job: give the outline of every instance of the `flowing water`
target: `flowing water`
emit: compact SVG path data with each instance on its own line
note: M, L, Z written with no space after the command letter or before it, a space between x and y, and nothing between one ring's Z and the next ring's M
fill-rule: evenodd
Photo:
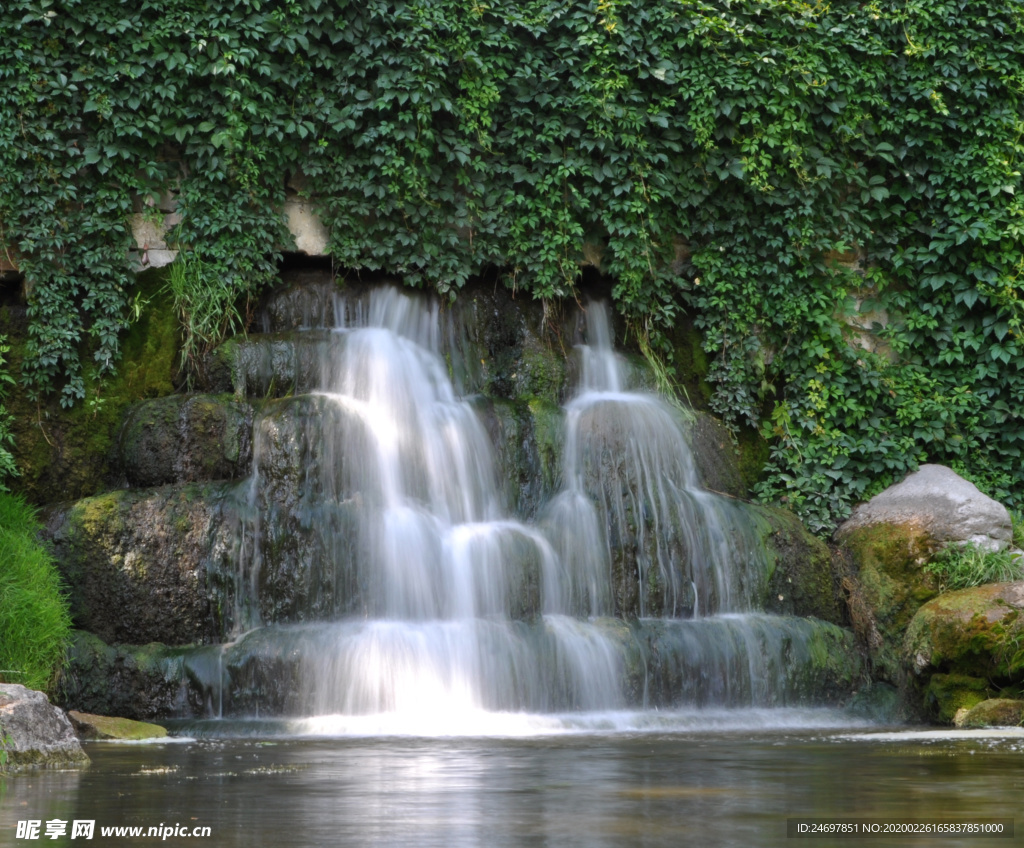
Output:
M588 305L579 386L565 408L562 489L532 523L511 514L501 495L491 441L470 399L458 395L444 348L438 305L384 286L363 299L336 298L334 328L310 331L319 375L303 377L309 392L273 404L256 425L253 474L242 490L237 567L223 602L230 628L225 644L198 651L187 660L188 677L202 686L210 715L309 718L342 734L359 727L427 735L489 724L500 734L514 713L543 728L556 716L690 705L779 706L838 696L824 667L849 635L819 621L764 615L754 603L769 570L754 524L736 503L700 489L682 414L654 395L631 390L602 303ZM304 604L284 611L279 602L283 586ZM255 370L248 382L265 387L274 381Z

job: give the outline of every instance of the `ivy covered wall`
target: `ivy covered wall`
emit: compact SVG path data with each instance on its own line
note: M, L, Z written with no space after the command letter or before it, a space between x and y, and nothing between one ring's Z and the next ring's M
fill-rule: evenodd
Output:
M804 3L797 0L537 0L493 5L463 0L136 0L6 0L0 13L0 238L27 276L31 336L18 389L78 401L85 393L84 370L99 377L117 368L120 338L139 310L126 260L128 214L145 209L145 198L175 190L182 219L174 237L197 261L194 285L228 301L255 292L271 278L287 238L281 215L288 176L300 175L330 233L330 251L341 268L386 270L448 294L485 268L497 268L511 287L549 299L574 291L584 243L615 283L614 298L644 344L672 365L672 328L684 315L702 330L715 409L729 421L763 427L773 446L760 494L785 500L823 530L859 499L925 459L949 463L1011 504L1024 498L1021 268L1024 5L1014 0ZM881 350L857 344L856 312L888 319Z

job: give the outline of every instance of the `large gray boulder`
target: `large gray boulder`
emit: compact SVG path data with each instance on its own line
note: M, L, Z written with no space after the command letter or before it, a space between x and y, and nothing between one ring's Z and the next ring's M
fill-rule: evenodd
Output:
M891 525L912 530L929 538L936 545L972 543L985 550L995 551L1007 548L1012 538L1011 520L1007 508L982 493L972 484L944 465L925 464L916 472L909 475L900 483L890 487L866 503L857 507L852 516L838 531L841 536L864 527Z
M17 684L0 684L0 740L9 757L8 765L16 769L33 766L79 767L89 764L89 759L82 749L71 723L63 711L51 704L45 694Z

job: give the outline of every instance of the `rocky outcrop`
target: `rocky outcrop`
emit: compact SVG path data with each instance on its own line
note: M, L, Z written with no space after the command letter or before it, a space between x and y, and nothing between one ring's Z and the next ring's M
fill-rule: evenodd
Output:
M322 330L306 332L295 331L269 333L230 338L208 356L204 363L204 386L208 391L222 393L231 392L237 397L254 399L277 398L314 391L323 386L322 360L330 346L344 346L345 337Z
M493 447L499 486L511 511L520 519L531 520L537 516L541 508L557 491L561 482L564 433L564 414L561 408L552 403L535 399L531 401L493 399L479 396L474 399L474 408L484 425Z
M805 703L841 703L847 699L862 680L862 660L850 632L812 618L751 616L721 617L684 621L669 619L606 623L608 627L622 633L625 645L626 691L631 702L666 708L681 704L725 704L742 707L752 703L777 706Z
M1024 678L1024 582L983 585L941 595L921 607L907 629L903 647L904 660L911 675L911 689L919 695L925 715L946 723L952 721L960 710L972 708L982 701L997 697L1003 689L1020 686Z
M16 769L35 766L67 767L81 767L89 763L70 722L64 712L51 704L45 694L16 684L0 684L0 750L7 751L8 765Z
M230 522L237 511L234 488L227 484L192 484L143 490L114 491L52 510L45 523L44 536L52 546L55 561L70 592L72 617L76 625L110 642L187 644L216 640L222 632L215 590L208 579L211 568L216 573L238 540Z
M132 487L149 487L163 484L237 479L248 475L251 464L253 411L251 406L225 396L197 395L174 395L140 403L129 410L120 436L119 455L127 481Z
M139 740L167 737L167 730L159 725L122 718L97 715L72 710L68 712L68 717L80 739L117 740Z
M864 504L857 507L851 517L839 530L840 537L860 528L888 525L927 539L936 547L948 544L972 543L985 550L1002 550L1008 546L1012 537L1011 517L1005 507L983 494L973 485L948 468L940 465L925 464L898 484L890 487Z
M188 716L208 714L209 703L205 703L201 689L190 685L185 660L187 651L168 647L158 643L140 646L108 646L97 636L84 632L76 632L68 654L68 666L62 679L59 701L64 708L94 714L122 716L139 722L171 716Z
M910 668L918 678L934 671L951 671L1006 681L1024 674L1024 587L1022 582L992 584L943 594L921 607L910 624L905 637L904 652Z
M972 728L999 727L1018 727L1024 724L1024 701L1005 698L998 698L983 701L955 716L954 722L957 727Z
M708 490L738 498L746 498L748 494L740 468L740 458L736 443L728 429L720 420L705 412L693 412L693 423L687 428L697 470L702 485Z
M338 703L338 673L349 666L343 656L335 666L324 657L336 656L339 638L357 633L366 623L351 621L340 626L302 625L281 630L256 629L226 645L173 650L161 645L109 647L88 634L78 634L71 658L71 688L63 698L68 706L116 712L142 720L159 717L302 716ZM624 659L617 684L630 704L657 707L698 704L783 706L804 703L842 703L862 680L862 662L849 631L812 619L752 615L689 620L674 619L631 621L598 618L592 622L609 638L609 647ZM549 699L571 698L576 681L555 666L494 669L497 678L515 686L525 708L550 708ZM553 631L560 623L536 621L517 624L516 645L521 640L554 646ZM321 669L322 675L310 675L310 669Z
M775 614L812 617L836 624L844 624L844 619L838 588L834 578L830 551L822 541L810 533L795 514L782 509L751 505L745 507L750 519L759 527L765 551L767 566L763 594L754 601L756 607Z
M505 288L479 286L465 290L442 314L443 335L441 345L457 387L467 395L478 393L500 399L537 400L558 406L575 383L579 364L573 354L573 345L578 342L580 315L561 311L525 297L516 297Z
M917 716L945 724L956 724L958 716L963 717L975 706L991 697L990 685L986 680L965 674L947 674L935 673L920 686L910 688L904 698Z
M863 647L867 650L874 678L900 687L904 680L902 654L903 640L907 627L920 607L939 594L938 580L923 569L932 555L934 544L930 538L922 533L920 525L875 525L859 526L844 524L837 534L839 572L845 571L841 578L851 622Z

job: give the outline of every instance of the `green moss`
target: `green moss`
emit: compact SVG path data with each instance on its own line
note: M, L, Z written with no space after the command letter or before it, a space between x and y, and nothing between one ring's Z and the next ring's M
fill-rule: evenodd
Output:
M46 752L35 749L24 751L8 751L10 757L7 767L13 771L25 769L52 768L60 770L87 766L91 763L88 757L82 750L73 752L65 751L52 751Z
M141 300L146 302L141 314L122 339L122 358L113 377L100 379L92 367L85 367L86 398L69 409L61 408L55 397L33 403L22 391L12 393L7 406L15 416L15 460L21 477L11 487L25 495L32 503L43 504L89 496L114 483L117 439L125 411L131 404L143 398L160 396L173 393L178 351L178 323L162 290L163 276L157 271L142 273L137 279ZM11 373L20 373L24 361L26 337L23 328L11 334ZM82 362L92 361L92 350L81 350Z
M156 643L139 646L122 645L110 646L96 635L76 630L69 653L69 668L62 681L59 703L66 709L74 709L93 714L121 716L142 720L173 714L180 704L183 694L185 650L172 648Z
M875 674L881 679L897 685L902 681L902 650L905 632L917 611L939 593L935 577L922 569L932 553L928 539L914 528L890 525L856 528L840 538L840 542L853 563L853 575L848 579L847 592L863 612L863 616L854 616L854 624L870 652Z
M714 391L708 381L709 365L703 346L703 338L689 320L680 320L674 327L671 339L676 380L683 388L689 404L699 409L708 409Z
M206 357L204 368L204 386L208 391L222 393L232 393L239 398L244 394L239 373L239 360L244 342L244 338L238 337L229 337Z
M554 405L558 405L566 380L566 364L564 355L549 348L532 336L527 336L513 377L517 396L524 399L535 400Z
M1004 698L996 698L983 701L970 708L968 713L962 719L960 726L968 728L991 727L1016 727L1024 724L1024 701Z
M742 425L737 428L735 436L738 450L738 468L743 484L747 490L753 490L755 484L761 480L765 466L770 456L770 446L758 430L746 425Z
M934 674L930 679L924 691L924 704L929 717L945 723L952 723L958 711L962 709L970 709L990 697L988 684L982 679L961 674Z
M138 740L167 737L167 730L159 725L122 718L96 715L74 711L70 711L69 716L81 738L90 739Z
M544 491L550 493L557 489L561 477L564 430L564 416L560 407L555 403L534 398L529 401L529 410L533 420L533 433L538 454Z
M833 624L819 621L813 629L807 644L812 669L816 671L818 679L828 679L841 690L850 691L862 677L861 659L856 651L851 650L853 638L850 632Z
M824 543L808 531L794 514L782 509L763 506L747 505L744 512L757 528L767 566L764 595L760 604L768 611L781 614L813 617L836 624L844 622L837 596L830 551Z
M76 503L71 514L71 520L78 524L89 535L118 533L123 529L123 521L119 520L118 515L121 510L121 505L126 499L124 492L120 491L114 491L91 498L81 500Z
M1003 587L997 584L943 594L922 607L911 623L906 635L905 653L921 669L929 667L942 670L970 674L982 674L992 680L1018 683L1024 671L1024 652L1020 651L1024 638L1024 624L1019 611L999 597Z

